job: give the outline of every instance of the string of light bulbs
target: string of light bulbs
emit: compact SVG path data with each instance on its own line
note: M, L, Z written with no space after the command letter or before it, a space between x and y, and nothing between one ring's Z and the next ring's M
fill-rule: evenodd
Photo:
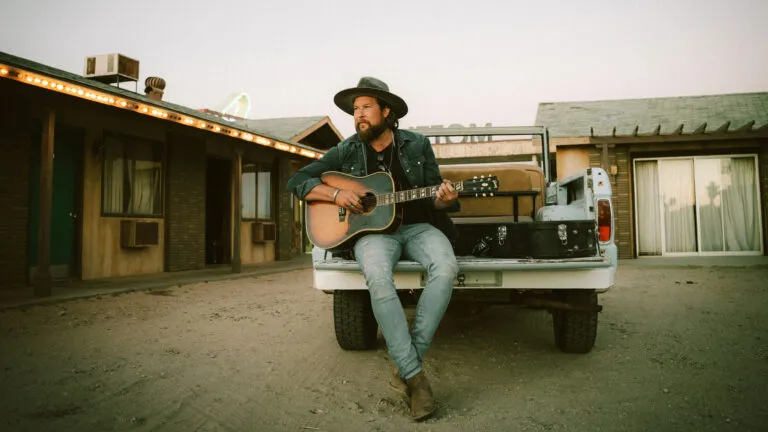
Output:
M322 153L295 146L277 141L226 125L222 125L158 107L95 90L82 86L74 85L62 80L31 72L11 66L0 64L0 78L10 79L30 85L111 106L136 112L157 118L165 119L189 126L207 130L258 144L264 146L313 159L318 159L322 157Z

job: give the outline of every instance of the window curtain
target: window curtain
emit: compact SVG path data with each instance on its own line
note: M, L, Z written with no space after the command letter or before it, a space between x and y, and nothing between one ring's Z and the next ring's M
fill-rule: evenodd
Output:
M242 172L242 219L256 219L256 172Z
M664 209L665 245L666 252L671 253L697 252L696 223L694 192L693 159L683 159L681 160L665 160L659 161L659 168L661 180L660 187Z
M638 249L639 255L661 255L662 251L660 216L660 204L658 174L658 167L656 161L638 161L636 165L637 199L638 231L637 235L638 239Z
M757 202L757 188L755 184L755 158L743 158L723 159L723 185L722 196L725 231L725 251L759 251L760 247L759 230L759 216Z
M123 213L125 160L123 157L123 146L121 142L110 138L105 139L104 153L105 151L104 166L103 201L102 205L104 213L111 214Z
M257 186L258 184L257 200L258 198L258 210L257 215L258 219L266 220L271 219L271 172L259 172Z
M722 190L721 159L717 158L700 158L695 160L696 196L699 208L700 240L702 252L714 252L723 251L723 227L721 194Z
M131 189L131 204L129 207L132 214L143 215L154 215L160 213L159 205L160 187L160 172L159 163L139 160L132 163L133 169L129 171L129 181Z

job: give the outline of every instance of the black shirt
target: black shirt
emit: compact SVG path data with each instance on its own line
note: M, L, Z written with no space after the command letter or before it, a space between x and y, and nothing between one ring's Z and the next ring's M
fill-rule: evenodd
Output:
M398 191L412 189L413 187L408 181L403 169L396 151L394 151L394 142L378 153L370 144L366 144L367 164L367 172L371 174L378 171L387 171L392 175L395 185L395 190ZM431 204L429 197L395 204L397 208L402 210L402 224L430 223L429 210L427 206Z

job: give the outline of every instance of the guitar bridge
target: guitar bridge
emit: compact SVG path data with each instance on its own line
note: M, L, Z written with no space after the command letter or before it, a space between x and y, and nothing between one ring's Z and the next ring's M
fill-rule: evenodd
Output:
M346 214L346 210L344 207L340 206L339 205L338 214L339 218L339 222L344 222Z

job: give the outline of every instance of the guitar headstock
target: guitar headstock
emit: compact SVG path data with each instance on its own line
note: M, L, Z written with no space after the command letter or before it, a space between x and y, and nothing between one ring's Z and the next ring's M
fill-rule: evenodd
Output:
M466 195L469 194L473 194L477 197L493 196L493 194L499 190L499 182L497 177L489 174L488 176L475 176L470 179L464 180L463 183L462 194Z

